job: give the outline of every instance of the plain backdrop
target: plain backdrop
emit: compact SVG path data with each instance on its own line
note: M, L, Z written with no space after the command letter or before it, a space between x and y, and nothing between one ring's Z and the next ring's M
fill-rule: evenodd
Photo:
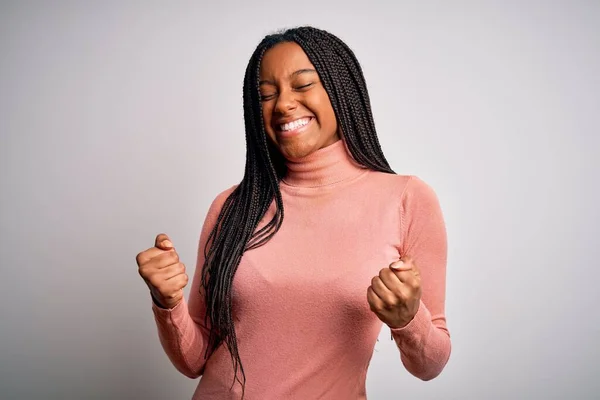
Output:
M209 204L218 193L242 179L245 159L242 95L243 73L252 51L264 35L283 28L309 24L331 31L348 43L362 64L371 96L376 125L384 153L397 173L418 175L436 189L446 218L449 242L446 312L453 346L451 359L440 377L425 383L407 374L385 326L377 343L367 379L368 399L592 399L600 392L599 232L600 82L600 1L385 1L337 2L304 0L300 2L28 1L0 3L0 177L1 181L0 296L0 398L8 399L189 399L197 383L176 372L159 345L148 290L136 271L135 254L150 247L157 232L170 233L189 272L193 272L198 235Z

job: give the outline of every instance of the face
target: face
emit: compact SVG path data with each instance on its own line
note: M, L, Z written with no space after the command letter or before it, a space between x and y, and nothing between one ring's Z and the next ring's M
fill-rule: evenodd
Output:
M264 124L266 133L272 142L286 158L300 158L308 155L335 142L340 139L335 114L328 96L320 81L319 76L314 67L300 46L292 42L283 42L266 51L263 57L260 70L260 91Z

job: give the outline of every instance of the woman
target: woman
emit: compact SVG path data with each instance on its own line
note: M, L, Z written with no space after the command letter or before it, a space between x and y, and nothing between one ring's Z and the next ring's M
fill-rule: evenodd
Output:
M219 194L211 204L202 228L189 300L182 297L188 278L170 239L162 233L156 237L155 246L137 255L138 270L149 286L153 300L152 305L162 346L177 369L188 377L201 377L194 399L299 399L366 399L365 385L367 370L382 323L387 324L398 347L400 359L410 373L424 381L438 376L448 361L451 346L444 313L447 244L444 220L435 192L418 177L394 174L383 155L377 138L364 76L354 54L340 39L327 32L310 27L301 27L265 37L249 60L244 82L244 110L247 146L247 160L244 180Z

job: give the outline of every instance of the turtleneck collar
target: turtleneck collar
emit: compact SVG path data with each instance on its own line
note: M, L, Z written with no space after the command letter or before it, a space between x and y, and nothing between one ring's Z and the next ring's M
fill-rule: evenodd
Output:
M302 158L286 159L287 173L282 182L290 186L303 187L319 187L332 185L337 183L354 177L364 172L366 168L359 165L352 158L343 139L341 139L328 146L320 149Z

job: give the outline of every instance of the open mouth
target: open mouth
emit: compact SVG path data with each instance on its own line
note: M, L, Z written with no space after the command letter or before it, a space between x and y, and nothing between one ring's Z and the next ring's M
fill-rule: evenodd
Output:
M307 129L307 128L311 123L313 119L312 117L305 117L283 124L277 124L277 132L281 135L286 137L295 135Z

